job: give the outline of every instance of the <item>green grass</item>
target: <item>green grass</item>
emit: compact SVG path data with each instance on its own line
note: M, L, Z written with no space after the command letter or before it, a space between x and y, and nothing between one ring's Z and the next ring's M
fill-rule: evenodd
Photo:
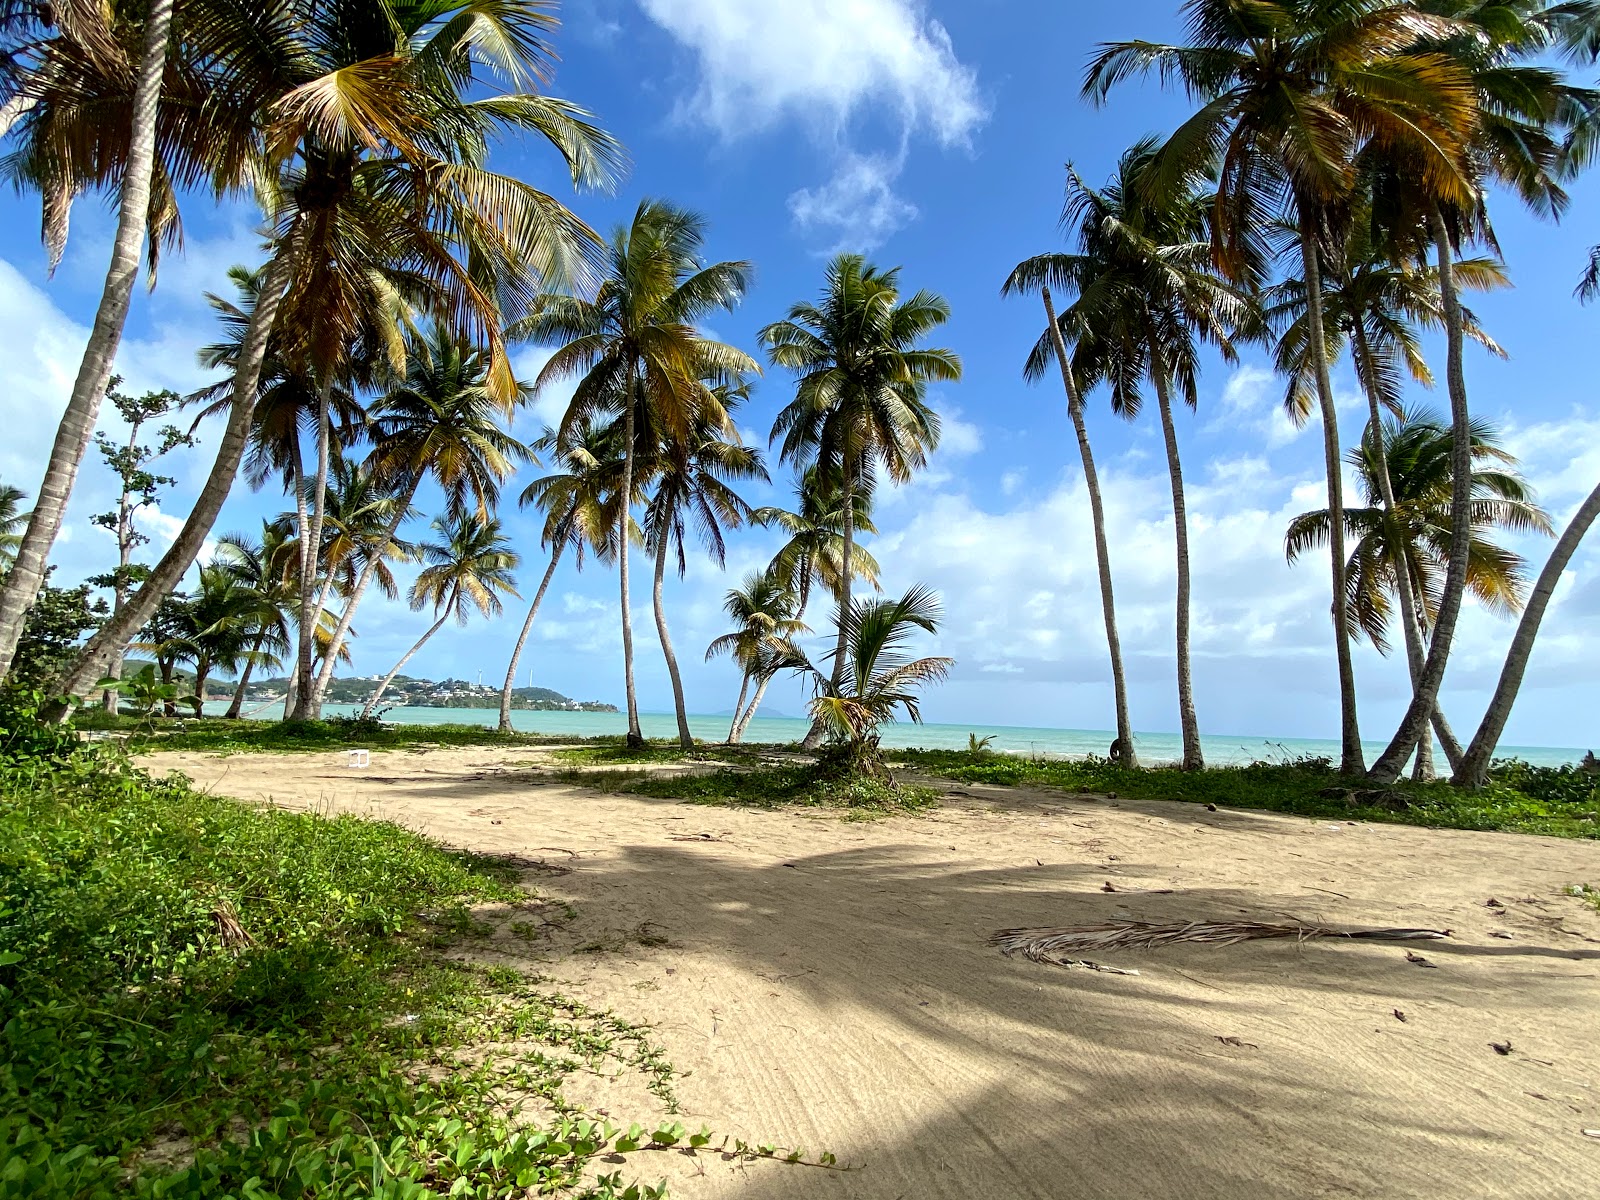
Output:
M1311 817L1594 838L1600 836L1600 778L1574 767L1541 768L1518 762L1497 763L1490 786L1479 792L1467 792L1442 781L1420 785L1407 781L1383 792L1369 792L1361 781L1344 781L1320 760L1216 768L1191 773L1172 768L1126 770L1102 760L1037 760L987 753L976 755L963 751L896 751L888 757L917 771L963 781L1013 786L1045 786L1069 791L1285 812Z
M622 739L595 739L581 747L555 751L552 756L558 760L577 765L636 765L701 761L714 761L753 765L759 760L756 750L744 746L698 745L688 752L675 740L648 741L642 748L629 748Z
M580 1069L640 1071L670 1113L672 1069L640 1028L555 993L524 972L450 962L437 953L478 927L469 905L527 898L492 861L453 854L393 824L253 808L194 791L182 778L154 779L110 752L86 747L14 709L0 712L0 1200L95 1200L120 1194L144 1197L493 1197L578 1191L595 1155L682 1138L669 1127L633 1138L587 1118L562 1097L563 1081ZM641 1198L655 1193L609 1175L583 1194ZM530 1107L519 1115L503 1107L512 1098Z
M1600 887L1592 884L1574 885L1568 889L1570 893L1591 906L1600 912Z
M795 765L737 771L725 769L712 772L666 775L635 771L567 771L556 776L563 782L604 791L679 800L702 805L767 809L802 807L838 810L849 820L923 812L938 805L938 795L933 789L903 786L892 789L872 779L842 780L821 777L813 766Z
M174 721L159 719L152 723L124 716L110 723L103 714L77 714L72 721L78 729L109 730L128 734L128 747L135 752L162 750L231 753L258 752L313 752L347 748L398 749L417 747L536 746L571 743L573 738L514 732L506 735L486 726L469 724L385 725L377 719L334 717L324 721L267 722L213 718Z

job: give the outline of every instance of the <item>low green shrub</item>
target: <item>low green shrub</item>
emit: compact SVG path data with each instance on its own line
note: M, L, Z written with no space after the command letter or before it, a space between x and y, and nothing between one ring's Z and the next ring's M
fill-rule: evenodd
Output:
M937 793L931 789L890 783L868 777L843 777L822 773L813 765L788 765L756 769L673 774L619 771L599 772L565 772L559 776L564 782L605 791L688 801L695 804L772 809L795 806L840 809L848 819L921 812L938 805Z

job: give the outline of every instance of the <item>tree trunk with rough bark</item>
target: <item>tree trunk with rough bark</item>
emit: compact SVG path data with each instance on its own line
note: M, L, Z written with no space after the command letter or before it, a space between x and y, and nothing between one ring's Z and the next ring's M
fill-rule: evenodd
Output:
M749 689L751 674L747 671L743 671L741 675L741 686L730 726L727 744L732 745L737 743L737 739L740 721Z
M1437 704L1466 587L1471 543L1472 438L1464 372L1464 322L1454 277L1454 250L1441 212L1436 204L1432 215L1440 291L1447 337L1447 388L1451 406L1452 443L1451 550L1425 666L1406 713L1392 741L1373 766L1368 778L1384 787L1394 782L1404 767L1410 748L1425 734Z
M571 517L570 513L558 531L549 564L533 599L511 656L501 691L498 728L501 733L511 733L511 703L520 657L544 598L551 583L566 544Z
M365 704L360 715L362 719L369 718L388 686L409 661L421 648L448 620L454 602L445 605L438 619L401 658L385 677Z
M1084 417L1082 401L1072 372L1067 348L1059 327L1055 308L1048 288L1041 288L1041 294L1050 334L1060 368L1068 403L1068 409L1078 443L1090 503L1102 605L1113 678L1117 733L1114 757L1121 765L1136 769L1139 765L1129 714L1126 684L1115 612L1114 594L1101 493Z
M1152 365L1161 417L1172 493L1177 571L1176 594L1176 645L1179 710L1183 749L1182 768L1187 771L1202 771L1205 766L1193 694L1190 642L1191 570L1185 493L1179 449L1171 410L1169 382L1160 348L1152 344Z
M738 722L736 734L733 740L737 743L742 742L749 725L756 714L773 677L771 673L762 676L755 693L749 705Z
M28 524L0 591L0 679L9 673L27 615L44 581L47 560L56 538L83 459L90 443L127 317L145 243L151 187L157 150L156 129L174 0L150 0L135 90L127 160L120 187L118 221L103 291L81 363L62 416ZM108 657L95 665L102 670L110 663Z
M325 382L319 386L316 419L316 467L311 492L310 512L305 527L300 557L301 575L299 583L300 619L297 654L301 678L312 679L317 620L316 603L316 577L321 561L321 537L325 521L327 484L330 461L330 440L329 417L331 384ZM303 688L299 693L291 719L313 719L320 716L320 701L314 688Z
M680 744L685 750L693 748L693 738L688 725L685 702L680 672L668 630L664 605L664 580L669 540L663 529L657 539L653 586L653 607L660 642L666 662L673 691Z
M63 683L66 694L79 696L100 677L117 646L126 644L156 611L162 599L177 587L199 553L231 489L251 431L261 365L273 321L286 284L293 273L297 236L291 233L292 244L271 262L242 344L233 387L229 417L213 466L190 514L174 542L119 615L106 623L88 642Z
M1366 768L1360 738L1350 633L1345 598L1346 546L1341 453L1337 413L1326 349L1322 305L1321 268L1316 236L1302 216L1301 246L1306 288L1308 331L1323 425L1325 465L1327 475L1332 593L1331 613L1335 636L1341 712L1341 774L1359 774Z
M1600 485L1597 485L1576 512L1556 543L1530 595L1509 648L1500 678L1479 727L1462 758L1452 781L1459 786L1477 788L1487 783L1489 763L1502 735L1520 689L1542 620L1562 576L1583 539L1600 514Z

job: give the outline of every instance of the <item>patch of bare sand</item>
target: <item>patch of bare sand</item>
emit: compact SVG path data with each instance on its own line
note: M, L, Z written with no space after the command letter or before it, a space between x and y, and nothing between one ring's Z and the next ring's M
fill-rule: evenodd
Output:
M375 753L368 771L347 770L342 756L154 756L150 763L237 798L384 816L456 845L570 863L571 873L536 880L545 893L574 903L579 918L552 940L554 971L586 998L650 1022L679 1070L685 1123L835 1154L864 1168L846 1173L665 1155L629 1166L649 1179L660 1161L680 1197L749 1200L1128 1197L1578 1197L1596 1194L1600 1143L1582 1132L1600 1126L1600 916L1561 892L1569 883L1600 880L1600 846L1590 842L1351 823L968 786L939 814L860 825L812 813L716 809L553 786L495 749ZM1144 972L1132 979L1005 960L983 943L995 928L1138 919L1281 919L1452 928L1454 939L1415 947L1434 965L1413 965L1400 945L1263 942L1105 958ZM652 948L627 939L648 921L670 944ZM627 948L607 954L573 952L595 940Z

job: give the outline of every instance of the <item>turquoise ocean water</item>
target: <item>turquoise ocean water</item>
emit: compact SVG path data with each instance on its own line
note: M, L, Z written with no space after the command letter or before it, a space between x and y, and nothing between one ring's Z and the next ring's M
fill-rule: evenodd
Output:
M992 749L1020 754L1058 756L1105 755L1115 734L1105 731L1000 726L980 724L895 724L883 728L884 746L965 749L970 734L993 737ZM1202 740L1207 760L1214 765L1242 764L1257 760L1280 761L1299 756L1339 757L1337 741L1242 735L1205 735ZM603 713L514 711L512 717L516 730L558 736L588 737L626 733L625 714ZM496 725L499 716L495 710L394 707L385 712L385 720L399 724L458 723ZM745 734L748 742L780 743L798 741L806 732L808 722L791 717L756 717ZM1560 765L1580 760L1583 748L1501 746L1498 757L1516 757L1537 765ZM1146 764L1180 760L1182 743L1176 733L1136 734L1137 751ZM692 734L710 743L725 740L730 722L728 717L690 716ZM668 738L676 735L676 720L670 713L641 713L641 724L646 737ZM325 716L355 713L357 706L325 705ZM274 705L253 715L274 720L281 712L281 706ZM1384 750L1381 744L1367 745L1369 761Z

